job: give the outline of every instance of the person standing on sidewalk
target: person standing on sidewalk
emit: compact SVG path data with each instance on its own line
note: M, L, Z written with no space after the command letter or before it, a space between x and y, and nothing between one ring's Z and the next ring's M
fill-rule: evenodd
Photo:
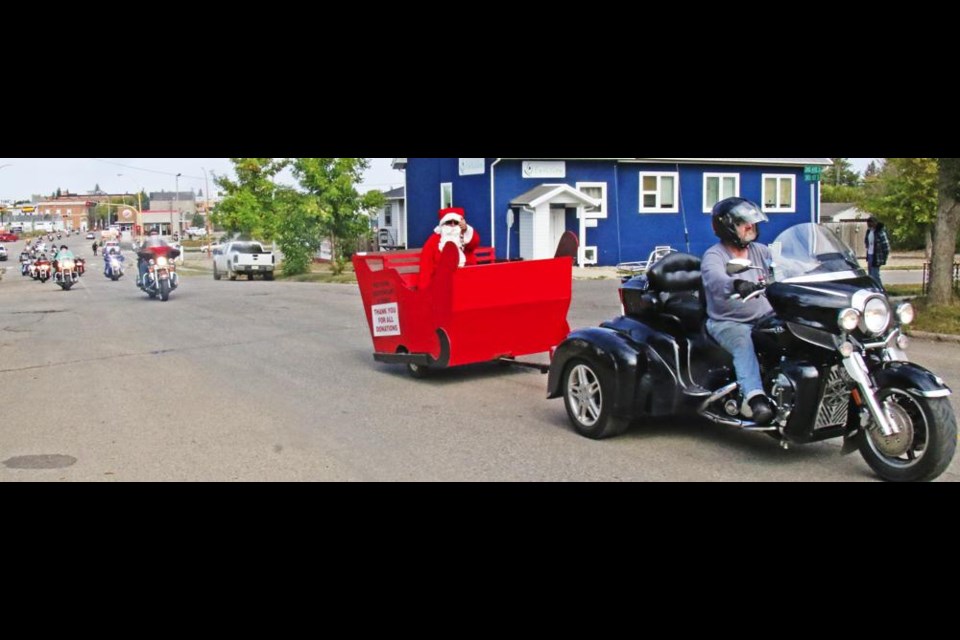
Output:
M867 219L868 230L865 237L868 271L869 275L882 287L880 275L880 267L886 264L890 251L889 239L885 229L885 225L872 216Z

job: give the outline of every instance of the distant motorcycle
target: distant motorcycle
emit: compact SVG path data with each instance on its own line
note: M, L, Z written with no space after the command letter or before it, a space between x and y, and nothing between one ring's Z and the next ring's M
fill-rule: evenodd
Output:
M77 281L79 277L76 271L76 267L75 260L71 258L65 258L57 261L54 273L54 281L65 291L69 290Z
M85 260L82 258L75 258L75 268L77 272L78 276L82 276L85 272Z
M34 278L42 283L46 282L50 278L51 268L51 264L49 260L38 259L33 263L34 267Z
M172 260L163 255L149 259L147 271L144 275L141 286L151 299L158 297L163 301L167 301L171 291L177 288L179 282L179 278Z
M116 281L124 275L124 270L123 261L121 257L111 253L107 258L105 267L104 276L111 279L112 281Z

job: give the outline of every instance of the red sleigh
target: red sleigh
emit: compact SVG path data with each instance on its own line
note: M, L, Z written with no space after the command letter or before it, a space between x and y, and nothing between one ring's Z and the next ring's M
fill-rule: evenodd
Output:
M511 361L521 356L550 351L568 335L570 329L566 319L571 299L572 257L576 254L577 238L569 231L561 241L555 258L504 262L494 261L492 248L481 248L476 251L478 264L458 268L458 252L453 245L446 246L430 283L424 290L418 290L420 250L354 254L353 262L374 347L374 359L381 362L406 364L411 374L419 378L431 369L504 359ZM549 366L516 362L546 371Z

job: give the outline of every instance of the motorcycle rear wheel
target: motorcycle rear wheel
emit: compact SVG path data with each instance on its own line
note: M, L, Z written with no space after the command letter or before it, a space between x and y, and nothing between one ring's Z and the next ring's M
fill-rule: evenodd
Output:
M901 482L910 481L927 481L935 479L949 466L955 452L957 440L957 429L955 416L948 398L927 398L916 396L902 389L889 387L880 390L877 395L878 402L883 408L888 402L896 405L890 413L898 420L910 420L904 426L912 432L911 440L905 447L903 452L896 456L882 450L885 446L881 435L875 430L861 434L859 450L867 464L884 480Z
M575 358L568 363L562 379L564 403L569 418L576 432L585 437L593 439L603 439L622 434L629 426L630 421L612 416L612 405L614 384L613 373L585 359Z

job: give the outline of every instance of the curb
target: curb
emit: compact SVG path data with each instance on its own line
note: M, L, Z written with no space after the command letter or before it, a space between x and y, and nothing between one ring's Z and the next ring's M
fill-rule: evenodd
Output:
M912 338L917 338L943 342L960 343L960 336L948 334L940 334L921 331L910 331L906 334Z

